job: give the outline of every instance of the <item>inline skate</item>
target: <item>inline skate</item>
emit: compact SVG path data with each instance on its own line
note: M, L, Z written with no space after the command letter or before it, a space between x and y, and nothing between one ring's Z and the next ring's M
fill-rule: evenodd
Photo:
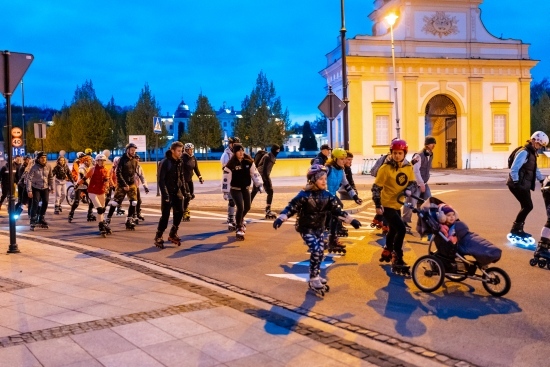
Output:
M329 235L328 246L328 253L332 253L345 255L347 251L345 247L347 247L345 245L340 242L337 236Z
M370 223L371 228L381 229L384 224L383 221L383 216L377 214L373 219L371 225Z
M48 229L49 227L48 223L46 222L43 215L39 215L36 224L37 227L41 228Z
M236 231L236 240L239 241L243 241L245 238L245 229L244 231L243 226L239 226Z
M550 239L542 237L537 246L532 258L529 263L532 266L538 265L541 268L548 267L546 268L550 269Z
M62 211L62 207L60 204L58 207L59 213L63 212Z
M36 226L37 226L37 217L32 217L30 220L30 230L33 231L34 231Z
M235 208L233 207L228 207L228 218L227 216L228 231L233 232L237 229L237 227L235 219Z
M98 224L99 231L101 236L105 238L106 236L107 238L107 228L105 222L101 221Z
M187 222L190 221L190 212L189 208L186 208L184 212L184 214L182 220L183 221Z
M402 256L397 255L395 252L393 252L391 262L392 262L391 269L392 273L399 275L408 276L410 276L410 266L407 265L403 260Z
M265 219L273 219L277 218L277 213L276 213L272 211L271 210L270 206L267 206L265 210Z
M525 246L534 245L535 241L531 234L524 232L523 228L525 223L514 222L512 228L510 232L507 236L507 239L513 244L519 244Z
M141 213L140 211L136 216L138 220L142 221L146 220L145 219Z
M71 210L71 211L68 216L68 222L71 223L74 217L74 211Z
M55 204L54 210L54 214L59 215L61 211L60 208L60 206L56 205Z
M181 245L181 239L178 235L177 233L178 227L177 227L173 225L171 228L171 229L168 236L168 241L169 241L179 246Z
M406 234L413 235L412 228L407 222L404 222L405 227L406 231Z
M337 229L337 236L340 237L348 237L349 233L348 234L348 229L345 227L341 221L339 221Z
M125 223L126 230L129 230L134 231L136 225L133 219L129 217L128 217Z
M162 237L162 233L157 231L154 240L154 245L160 249L164 249L165 247L164 245L164 241Z
M391 262L392 258L392 254L388 249L384 248L382 252L381 256L379 260L379 262L385 262L387 263Z
M311 278L308 282L308 287L319 296L324 296L325 292L329 292L330 288L327 283L325 278L324 279L319 276L318 276Z
M105 225L105 227L107 235L111 235L112 233L112 231L110 227L111 218L107 216L104 221Z
M93 213L89 212L87 215L87 221L90 222L96 221L97 219L95 215Z

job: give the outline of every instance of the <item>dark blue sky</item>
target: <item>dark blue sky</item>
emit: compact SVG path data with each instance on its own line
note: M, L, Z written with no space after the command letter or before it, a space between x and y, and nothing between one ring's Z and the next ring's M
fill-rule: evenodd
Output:
M340 27L340 0L231 0L126 1L114 0L79 1L71 0L48 0L6 1L0 5L1 23L0 49L34 54L35 59L25 77L25 104L60 108L64 101L70 103L76 87L88 79L92 80L99 99L105 103L113 96L118 105L131 105L135 103L142 88L147 81L164 114L173 113L182 98L193 108L200 90L208 97L214 108L219 108L224 101L239 110L242 99L254 88L256 76L262 69L274 84L284 106L289 109L293 122L302 122L319 114L317 107L324 96L324 80L318 73L326 64L324 55L335 47ZM550 45L547 16L550 12L550 1L544 0L486 0L482 6L482 19L489 32L498 37L520 39L531 44L530 56L541 61L532 72L536 82L550 75L550 63L545 58ZM345 0L347 38L360 34L371 34L371 24L367 15L374 9L372 0ZM21 87L17 88L12 99L13 104L21 105Z

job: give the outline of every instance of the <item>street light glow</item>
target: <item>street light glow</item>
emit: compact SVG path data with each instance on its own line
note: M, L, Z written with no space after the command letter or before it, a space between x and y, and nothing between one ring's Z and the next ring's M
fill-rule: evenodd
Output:
M395 13L391 13L385 17L385 19L390 26L393 26L398 18L399 18Z

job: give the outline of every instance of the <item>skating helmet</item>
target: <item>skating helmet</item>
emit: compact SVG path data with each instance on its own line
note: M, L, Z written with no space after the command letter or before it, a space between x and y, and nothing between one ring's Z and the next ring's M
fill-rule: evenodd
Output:
M36 151L35 154L35 159L37 160L44 156L46 156L45 152L41 151Z
M184 149L187 150L194 149L194 145L191 143L187 143L184 145Z
M342 148L335 148L332 152L332 157L335 159L340 158L338 159L343 159L347 158L347 152Z
M313 164L309 169L307 173L307 178L308 182L312 182L313 183L315 182L321 177L328 174L328 170L325 166L317 164Z
M406 155L408 151L408 146L405 140L400 139L396 139L392 141L390 147L390 152L394 150L403 150L405 154Z
M126 145L125 149L126 151L130 149L131 148L136 148L136 149L138 148L136 144L132 143L130 143Z
M76 156L77 158L78 159L79 159L85 156L84 152L77 152Z
M92 152L92 149L90 148L86 148L84 152L85 155L87 155L91 156Z
M549 138L547 134L541 131L537 131L531 136L531 140L532 140L536 143L538 143L544 147L546 147L547 146L549 142Z
M113 166L117 166L119 162L120 158L120 156L118 156L114 158L113 161Z
M86 155L84 156L80 159L81 164L82 163L86 163L90 164L92 163L92 159L91 156Z
M229 139L228 137L228 142L231 144L236 143L240 143L240 141L241 143L240 138L236 137L230 137Z
M106 156L102 154L98 154L97 156L96 154L95 160L97 161L102 160L100 161L105 161L107 160Z

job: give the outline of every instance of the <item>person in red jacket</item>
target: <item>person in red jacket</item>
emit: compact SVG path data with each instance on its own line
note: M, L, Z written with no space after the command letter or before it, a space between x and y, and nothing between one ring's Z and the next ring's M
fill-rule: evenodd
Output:
M89 181L88 190L88 195L90 199L97 211L99 224L98 225L100 233L104 237L112 232L108 225L104 220L105 206L105 193L109 184L109 173L105 167L106 156L102 154L98 154L95 159L96 164L87 172L86 177Z

